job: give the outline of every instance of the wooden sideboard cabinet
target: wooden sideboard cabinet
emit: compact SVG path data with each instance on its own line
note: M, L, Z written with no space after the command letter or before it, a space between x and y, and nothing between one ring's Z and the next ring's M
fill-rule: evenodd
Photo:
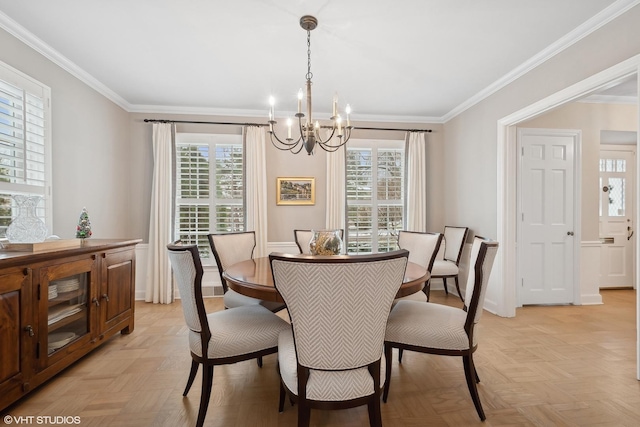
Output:
M9 252L0 250L0 412L120 331L126 335L134 330L135 246L140 240L87 239L78 247L37 252Z

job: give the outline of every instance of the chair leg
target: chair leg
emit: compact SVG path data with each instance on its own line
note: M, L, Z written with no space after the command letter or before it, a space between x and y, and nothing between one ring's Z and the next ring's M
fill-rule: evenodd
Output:
M475 367L475 364L474 366L474 371L475 375L476 383L480 383L480 379L477 373L477 371Z
M428 280L423 288L423 292L425 293L427 300L427 302L429 302L430 296L430 280Z
M211 393L213 377L213 365L203 365L203 372L202 387L200 404L197 421L196 423L196 427L203 427L204 421L207 411Z
M309 427L310 423L310 416L311 408L305 403L301 401L299 402L298 403L298 427Z
M367 404L368 408L370 427L382 427L381 412L379 395L375 392L374 394Z
M392 359L392 348L390 344L385 343L384 347L385 357L385 382L383 392L383 402L387 402L390 384L391 375Z
M262 368L263 364L262 356L261 356L257 358L257 363L258 367Z
M187 396L188 393L192 385L197 373L199 365L199 363L194 360L192 360L191 368L188 380L186 386L186 387L183 393L183 396Z
M481 420L485 422L486 418L483 410L477 388L476 381L475 367L473 361L472 354L463 357L463 361L465 373L466 381L474 404L478 414Z
M402 362L403 353L403 349L401 347L398 352L398 359L400 365Z
M279 400L279 409L278 407L279 413L282 413L284 409L285 391L284 385L283 385L282 381L280 381Z
M444 290L445 290L445 294L448 295L447 279L446 278L442 278L443 282Z
M463 303L464 301L464 297L462 295L460 290L458 276L455 276L455 283L457 291L459 296L462 301Z

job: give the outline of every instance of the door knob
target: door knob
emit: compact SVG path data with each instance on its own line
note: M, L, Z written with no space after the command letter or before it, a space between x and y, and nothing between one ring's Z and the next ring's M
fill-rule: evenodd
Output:
M573 236L574 234L574 232L570 231L568 231L567 234L569 236Z

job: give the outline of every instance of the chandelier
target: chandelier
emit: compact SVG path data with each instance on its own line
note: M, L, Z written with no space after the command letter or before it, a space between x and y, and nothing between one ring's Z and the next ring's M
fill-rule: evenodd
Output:
M293 122L292 118L287 119L287 137L284 141L277 136L274 130L275 120L274 106L276 101L270 96L269 123L269 132L272 145L281 150L288 150L295 154L299 153L304 148L310 156L316 145L328 152L334 152L344 145L350 139L352 127L350 121L350 105L345 106L346 123L338 112L338 103L337 94L333 99L331 124L327 126L321 126L319 122L313 122L312 113L312 93L311 88L312 84L310 32L317 27L318 22L316 18L307 14L300 18L300 26L307 31L307 48L308 64L306 77L306 115L302 112L303 92L301 88L298 93L298 107L295 116L298 120L299 136L295 141L292 137L292 128ZM330 134L324 141L319 133L322 128L332 129ZM337 141L331 142L335 135Z

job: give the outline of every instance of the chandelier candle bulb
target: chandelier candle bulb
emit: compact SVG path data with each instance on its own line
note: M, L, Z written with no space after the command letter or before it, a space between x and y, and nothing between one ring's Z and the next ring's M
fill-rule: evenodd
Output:
M290 140L292 139L292 121L289 117L289 119L287 119L287 126L288 128L287 139Z
M269 101L270 106L269 115L269 120L272 121L273 121L275 116L274 112L274 108L275 100L273 96L270 96Z
M335 93L333 99L332 118L335 118L337 115L337 110L338 98L337 93Z
M303 93L302 88L300 88L297 95L298 103L298 114L301 114L302 112L302 105Z
M350 125L350 118L351 108L349 104L347 104L345 109L346 115L346 126L349 127Z
M338 137L342 138L342 120L340 116L338 115L336 119L337 127L337 129Z

